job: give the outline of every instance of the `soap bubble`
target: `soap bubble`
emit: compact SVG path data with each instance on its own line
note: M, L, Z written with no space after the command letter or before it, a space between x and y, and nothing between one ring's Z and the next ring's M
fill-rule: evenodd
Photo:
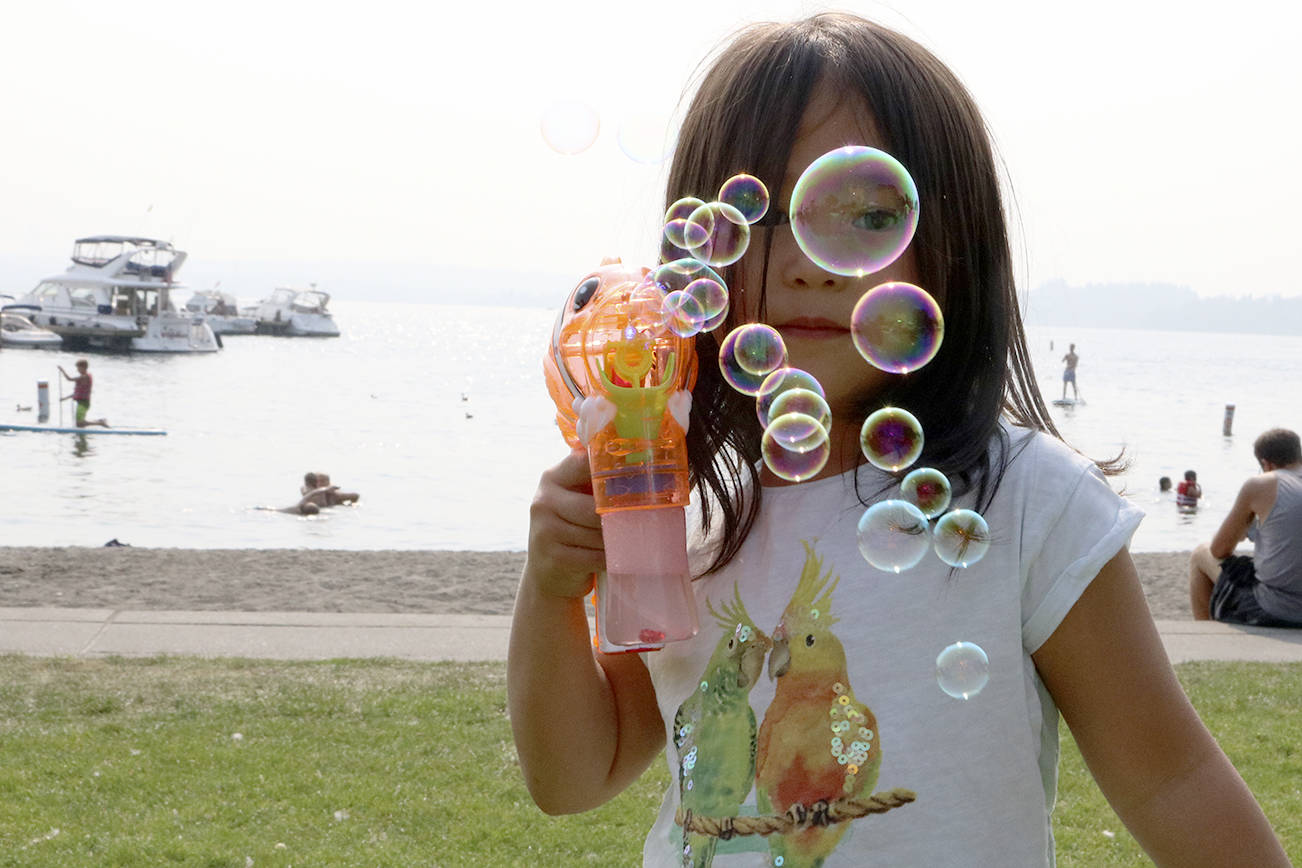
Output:
M771 416L771 405L784 392L794 389L813 391L825 399L825 393L820 383L811 374L798 368L782 367L769 373L764 379L756 395L757 402L756 407L758 417L761 425L767 425Z
M667 327L678 336L686 338L694 336L701 331L702 324L706 318L700 303L690 294L683 290L675 290L664 296L663 301Z
M905 476L901 483L901 497L919 508L923 515L930 519L944 512L951 500L951 487L949 481L942 472L933 468L924 467L913 470Z
M688 224L688 219L694 211L706 204L700 199L693 197L683 197L671 204L664 215L663 224L663 237L670 244L684 252L669 259L680 258L687 255L686 251L690 246L685 236ZM693 240L699 245L707 238L703 232L699 237L694 236Z
M966 700L980 693L989 681L989 660L985 651L978 645L964 641L959 641L946 647L938 656L936 662L937 681L940 688L952 698Z
M800 413L813 417L826 429L830 431L831 417L830 409L823 395L817 391L798 387L793 387L780 392L773 398L768 411L768 419L772 420L788 413ZM769 420L761 419L762 424Z
M543 111L540 121L541 133L546 144L559 153L569 155L578 154L592 145L596 139L600 128L600 120L596 111L585 103L572 100L563 100L552 103Z
M822 445L828 439L828 430L814 417L800 412L790 412L775 417L765 428L766 433L771 434L785 449L796 452L808 452Z
M705 331L712 330L724 321L729 307L729 299L727 291L721 282L709 277L700 277L688 284L684 291L700 305L703 317L700 330Z
M684 239L694 256L716 267L729 265L739 260L748 248L750 237L750 228L741 212L733 206L717 202L704 204L690 215L684 228Z
M861 428L861 447L866 458L876 467L893 472L907 467L917 460L922 451L924 439L921 425L915 416L902 408L884 407L869 415Z
M865 560L878 569L897 573L915 566L926 553L931 544L927 519L917 507L905 500L891 499L874 504L865 511L858 524L858 547Z
M621 117L617 125L616 138L619 148L627 157L635 162L647 165L656 165L665 161L672 151L673 143L670 137L668 118L661 114L645 112L630 112Z
M937 354L943 338L944 324L939 306L931 295L921 288L907 282L887 282L874 287L863 295L854 308L851 320L851 334L856 348L869 363L882 370L893 373L907 373L923 366Z
M795 239L802 250L817 266L839 275L862 276L885 268L904 252L917 227L919 206L916 187L909 173L894 157L878 149L849 145L824 154L807 167L793 188L789 216Z
M980 561L989 549L990 535L988 524L979 513L966 509L959 509L947 513L937 521L933 536L934 547L941 560L953 567L968 567Z
M729 178L720 188L718 201L736 208L743 216L747 224L754 224L764 217L768 210L770 203L769 193L762 181L751 175L742 173Z
M766 466L777 476L788 481L799 482L813 477L825 466L830 455L830 442L824 429L815 423L810 437L800 443L803 451L789 448L780 439L781 430L775 432L772 425L766 429L761 439L761 452Z
M729 332L720 345L719 356L720 369L726 381L736 390L748 395L756 395L767 376L785 364L787 359L786 348L779 333L771 327L763 324L753 323L740 326Z

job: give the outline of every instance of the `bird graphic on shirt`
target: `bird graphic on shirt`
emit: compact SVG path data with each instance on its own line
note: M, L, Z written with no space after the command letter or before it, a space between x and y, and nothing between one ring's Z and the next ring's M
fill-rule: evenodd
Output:
M853 799L871 792L877 780L881 759L876 719L871 710L856 698L848 677L844 646L831 629L837 621L831 610L832 594L839 580L822 571L822 561L809 543L805 543L806 559L799 583L772 636L773 646L768 665L770 677L776 679L775 694L758 733L756 771L757 803L761 814L783 814L803 825L790 833L768 836L773 864L791 868L817 868L836 847L848 829L848 822L828 823L827 808L838 799Z
M755 714L749 703L749 692L763 671L763 663L771 645L769 637L754 625L734 584L734 599L721 605L718 612L707 600L707 608L723 631L700 678L699 686L675 713L673 739L679 759L680 802L683 808L700 817L733 818L749 793L754 781L757 727ZM683 866L699 868L711 865L719 837L684 831Z

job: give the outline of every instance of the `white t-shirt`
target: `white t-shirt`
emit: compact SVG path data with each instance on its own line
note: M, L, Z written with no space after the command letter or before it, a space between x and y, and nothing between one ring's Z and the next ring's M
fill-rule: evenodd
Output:
M765 488L761 514L741 550L724 570L694 582L702 628L696 637L646 655L668 737L666 755L672 781L644 848L644 865L659 868L689 864L728 866L1034 866L1055 862L1050 816L1056 791L1057 711L1029 657L1050 636L1100 568L1128 543L1143 514L1112 491L1094 465L1051 437L1009 427L1014 457L985 513L992 542L983 560L954 571L930 550L918 565L897 575L873 568L859 552L856 529L864 510L853 490L854 473L787 487ZM900 788L914 792L916 800L877 814L781 835L684 836L674 817L681 803L699 817L772 817L796 802L817 816L820 800L863 797ZM977 645L988 655L989 682L967 700L952 698L937 685L937 656L959 640ZM869 498L891 480L867 465L859 470L860 490ZM971 492L950 507L974 509ZM874 499L899 496L896 487Z

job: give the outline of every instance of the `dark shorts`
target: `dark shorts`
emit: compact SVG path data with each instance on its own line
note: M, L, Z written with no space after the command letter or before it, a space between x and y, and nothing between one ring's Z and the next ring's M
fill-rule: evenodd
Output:
M1074 384L1076 380L1076 376L1075 369L1065 369L1063 375L1063 382L1065 383L1070 382Z
M1280 619L1268 613L1259 605L1254 590L1257 583L1253 558L1246 556L1232 555L1221 561L1221 570L1211 593L1209 612L1212 619L1223 622L1254 626L1281 627L1298 627L1302 624Z

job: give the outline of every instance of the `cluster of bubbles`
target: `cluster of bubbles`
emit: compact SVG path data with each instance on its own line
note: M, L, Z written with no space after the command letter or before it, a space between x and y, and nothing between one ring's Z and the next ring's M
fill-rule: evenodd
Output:
M902 254L912 239L918 223L917 187L903 166L887 153L868 147L846 147L830 152L812 163L794 186L789 214L793 235L804 254L826 271L857 277L883 270ZM882 571L900 573L917 565L931 550L949 567L964 568L979 562L990 546L990 531L982 515L969 509L950 509L953 488L944 473L932 467L913 467L923 452L924 434L919 419L902 407L886 406L869 415L860 429L860 449L871 464L890 473L905 473L897 495L869 506L858 522L858 546L867 563ZM748 249L752 225L764 217L770 206L769 192L757 177L740 173L722 185L714 202L690 197L675 201L664 214L661 264L646 283L650 296L659 299L658 322L683 338L713 329L725 320L729 305L728 289L717 269L736 263ZM823 387L812 374L790 365L782 334L766 324L749 322L732 330L721 340L718 361L723 378L736 390L753 398L762 430L761 453L770 472L795 483L815 477L830 460L832 416ZM849 330L858 353L876 368L896 375L914 372L935 358L944 336L944 321L937 301L921 287L894 280L874 286L855 305ZM944 649L936 660L937 682L947 695L964 700L979 694L989 677L986 652L971 642L957 642Z

